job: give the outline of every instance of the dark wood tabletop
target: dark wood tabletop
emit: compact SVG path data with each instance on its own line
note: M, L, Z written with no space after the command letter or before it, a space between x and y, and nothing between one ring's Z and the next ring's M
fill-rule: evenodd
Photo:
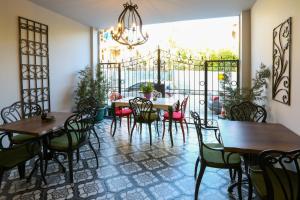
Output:
M37 116L26 119L23 119L13 123L6 124L0 125L0 131L5 131L23 134L29 134L35 136L42 136L52 131L57 130L63 127L64 123L68 117L75 113L67 112L51 112L47 114L49 115L47 116L54 116L55 119L51 121L46 121L42 120L40 116Z
M225 150L238 153L252 153L256 154L262 151L267 150L273 149L274 150L289 151L297 149L300 149L300 136L290 130L284 126L280 124L267 123L247 122L236 121L222 120L218 120L219 129L223 142Z

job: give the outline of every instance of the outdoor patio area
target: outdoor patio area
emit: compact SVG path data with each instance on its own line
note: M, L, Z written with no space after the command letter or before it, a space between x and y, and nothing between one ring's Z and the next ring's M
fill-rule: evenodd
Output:
M149 144L149 133L145 127L141 135L138 131L134 132L132 145L129 144L129 138L125 122L120 128L119 124L114 138L109 134L111 120L107 119L97 125L97 133L101 139L101 148L98 155L100 168L96 169L94 156L87 146L81 149L80 154L80 161L74 165L74 190L71 189L71 185L65 179L65 174L61 172L57 163L50 161L48 168L47 178L48 186L44 185L38 175L33 177L30 183L26 183L26 180L19 180L17 169L7 173L2 184L0 200L11 199L78 199L82 198L102 200L107 199L122 199L135 200L158 199L176 199L180 200L193 199L195 182L194 175L194 166L199 150L195 129L193 125L189 125L190 130L186 138L186 144L183 144L181 131L177 132L174 128L174 147L171 148L168 136L163 140L154 131L152 147ZM237 199L236 189L231 195L226 191L230 182L228 170L208 168L205 173L203 181L200 188L200 193L201 199L218 200ZM213 142L215 135L211 132L206 134L206 142ZM32 169L32 164L28 163L26 168L27 176ZM243 188L244 198L247 199L247 188ZM95 148L97 148L96 140L92 139ZM67 162L61 158L67 169Z

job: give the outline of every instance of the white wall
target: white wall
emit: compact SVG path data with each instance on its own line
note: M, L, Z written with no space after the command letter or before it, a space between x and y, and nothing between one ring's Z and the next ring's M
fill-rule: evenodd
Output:
M271 118L270 119L271 121L281 123L298 134L300 134L299 115L300 117L300 93L299 91L300 83L300 10L300 0L257 0L257 1L251 10L251 40L252 50L251 54L252 72L252 77L260 63L262 62L271 68L272 66L272 36L273 28L275 27L290 17L292 17L292 45L291 52L292 50L291 71L291 105L289 106L273 101L271 97L271 82L268 90L269 96Z
M0 109L20 99L19 66L18 43L18 16L25 17L45 24L49 26L49 49L50 79L51 105L52 111L70 111L73 99L73 91L76 84L75 81L76 73L81 69L90 64L90 32L88 27L63 16L43 8L33 3L26 0L0 0Z

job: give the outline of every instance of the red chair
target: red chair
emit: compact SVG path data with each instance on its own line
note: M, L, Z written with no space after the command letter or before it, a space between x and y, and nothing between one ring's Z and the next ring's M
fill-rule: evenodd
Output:
M187 96L181 103L179 108L173 112L172 120L176 123L179 122L182 130L184 144L185 142L185 135L184 131L183 122L186 124L187 130L188 132L188 125L185 117L185 113L188 100L189 96ZM163 123L163 137L164 139L165 131L165 121L169 120L169 113L167 112L165 112L163 118L164 116Z
M132 110L130 108L116 107L114 113L115 111L115 116L119 118L120 120L120 126L121 124L121 119L124 117L128 118L127 119L128 132L130 135L130 117L132 113ZM122 95L120 94L118 94L116 100L122 99ZM113 124L117 122L113 119L111 125L111 129L112 131Z

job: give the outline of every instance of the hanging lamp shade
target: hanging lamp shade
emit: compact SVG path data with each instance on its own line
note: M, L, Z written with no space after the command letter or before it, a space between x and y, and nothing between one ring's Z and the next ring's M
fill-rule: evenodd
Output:
M118 19L118 23L116 28L112 30L111 31L112 38L119 43L123 45L127 45L129 49L131 49L135 46L143 44L148 40L148 33L144 34L142 30L142 20L139 13L137 12L138 6L130 1L130 3L123 4L124 8L124 9L121 13Z

